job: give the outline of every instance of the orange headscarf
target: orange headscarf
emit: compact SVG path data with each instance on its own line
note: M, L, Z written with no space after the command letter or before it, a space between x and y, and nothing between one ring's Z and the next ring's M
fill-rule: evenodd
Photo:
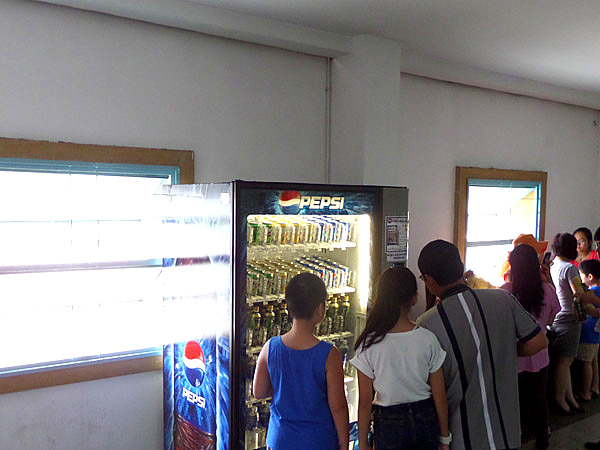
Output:
M541 262L548 245L548 241L538 241L533 235L529 234L520 234L513 242L513 248L520 244L525 244L530 246L534 248L539 257ZM501 268L501 276L506 282L510 271L510 266L509 259L510 252L509 252L506 259Z

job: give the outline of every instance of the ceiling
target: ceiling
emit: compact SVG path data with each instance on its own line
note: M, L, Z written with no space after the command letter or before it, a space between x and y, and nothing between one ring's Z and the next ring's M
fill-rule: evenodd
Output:
M89 10L224 37L322 56L337 57L352 52L352 37L369 34L397 41L401 49L402 71L418 75L541 98L600 110L600 0L259 0L37 0L43 2Z
M197 3L346 35L373 34L399 41L403 48L413 53L426 55L484 70L552 84L568 88L600 93L600 1L595 0L374 0L193 0Z

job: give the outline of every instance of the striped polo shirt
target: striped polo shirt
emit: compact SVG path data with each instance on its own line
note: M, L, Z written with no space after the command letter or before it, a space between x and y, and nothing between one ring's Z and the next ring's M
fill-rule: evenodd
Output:
M417 324L432 331L437 337L447 354L443 367L448 399L450 429L453 435L452 450L516 449L521 445L520 432L517 368L517 343L528 341L537 335L541 330L533 317L506 291L498 289L473 290L463 284L452 287L445 292L440 303L427 311L417 319Z

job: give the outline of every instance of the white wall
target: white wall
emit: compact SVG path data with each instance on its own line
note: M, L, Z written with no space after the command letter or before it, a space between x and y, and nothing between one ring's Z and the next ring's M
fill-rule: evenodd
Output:
M27 449L44 450L103 450L116 449L131 450L154 449L159 450L163 448L162 385L162 376L159 371L140 374L10 394L0 395L0 449L5 450Z
M6 137L99 144L195 150L196 178L198 182L234 179L325 182L326 59L102 15L26 1L0 0L0 136ZM47 450L94 449L162 450L162 373L154 372L0 396L0 450L26 449Z
M85 143L195 150L196 154L196 179L200 181L220 181L232 179L323 182L325 178L326 59L108 16L23 0L0 0L0 136Z
M431 240L439 238L453 241L454 166L467 166L548 171L546 238L550 238L558 232L571 231L582 225L595 229L600 223L597 204L598 128L593 122L598 119L598 112L593 110L402 74L401 85L401 113L397 123L400 130L398 150L392 153L372 155L379 161L378 171L365 174L365 183L374 183L381 177L388 180L395 176L396 184L409 186L410 232L409 266L416 271L416 262L420 249Z

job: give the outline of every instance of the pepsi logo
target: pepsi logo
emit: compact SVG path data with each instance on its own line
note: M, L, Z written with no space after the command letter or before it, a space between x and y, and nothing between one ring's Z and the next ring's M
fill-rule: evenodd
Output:
M299 211L299 207L302 197L301 193L297 191L283 191L280 196L279 200L279 204L284 214L297 214Z
M187 342L184 349L183 361L185 370L185 374L190 384L195 387L200 387L205 378L206 370L206 366L204 353L200 345L197 341L193 340Z

